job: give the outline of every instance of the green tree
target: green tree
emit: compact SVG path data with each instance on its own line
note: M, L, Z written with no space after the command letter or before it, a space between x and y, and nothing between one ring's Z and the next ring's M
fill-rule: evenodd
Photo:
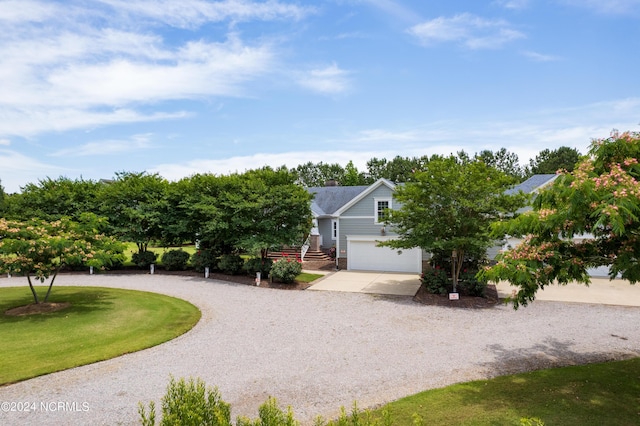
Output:
M559 170L565 170L569 172L573 171L576 164L580 158L580 153L576 149L563 146L555 150L551 151L547 149L542 150L535 158L530 160L530 174L554 174Z
M495 152L488 150L484 150L475 155L476 158L482 160L488 165L493 167L503 172L514 179L514 182L521 182L524 178L526 173L524 169L520 166L517 154L509 152L506 148L502 148Z
M286 245L301 245L309 232L312 222L311 201L312 195L302 187L295 184L296 175L283 168L276 170L267 167L262 169L247 172L242 176L243 184L240 193L241 199L237 198L232 202L236 211L232 218L235 228L243 231L238 245L246 250L259 250L262 258L266 258L269 250Z
M352 161L350 160L345 167L344 172L342 179L339 183L344 186L353 186L366 185L368 181L367 180L364 173L359 171Z
M81 216L81 222L74 222L66 218L51 222L35 219L24 222L0 219L0 273L25 274L36 304L40 302L31 280L32 275L42 282L51 277L50 285L43 301L47 302L56 277L61 268L68 264L84 264L88 266L101 267L110 265L113 261L122 260L123 245L111 237L106 236L99 231L104 225L104 220L90 213Z
M198 240L203 248L213 249L219 254L227 254L239 249L258 252L264 257L270 249L284 245L301 244L311 225L310 194L302 187L295 183L298 176L293 172L282 168L275 170L267 167L262 169L224 176L218 176L207 174L196 175L182 180L170 186L168 198L168 210L165 217L172 225L164 228L167 232L165 238L177 240Z
M98 213L97 195L101 184L95 181L80 179L72 180L66 177L60 177L56 179L49 178L41 180L36 184L30 183L24 186L21 192L11 197L10 208L8 213L12 218L22 220L37 218L49 221L54 221L66 216L78 220L83 213Z
M112 234L118 236L122 241L136 243L139 253L146 251L150 241L162 239L165 220L162 214L166 203L166 196L168 188L168 182L157 174L126 172L116 173L116 180L102 186L99 194L100 204L100 213L107 217L112 228Z
M490 235L492 223L501 217L512 213L524 204L525 196L521 193L509 195L504 192L513 182L507 175L482 161L461 155L457 157L452 155L448 157L433 156L425 166L424 170L415 174L415 181L397 187L394 196L401 205L400 209L390 211L388 222L399 235L398 239L391 240L382 244L395 248L407 248L420 247L429 252L450 258L455 252L456 268L452 275L454 282L458 281L465 257L481 257L494 242Z
M0 179L0 217L3 217L5 213L5 203L6 195Z
M491 281L505 280L520 288L513 302L515 308L534 300L537 290L553 283L566 284L573 281L589 283L587 268L605 266L609 268L611 279L619 275L633 283L640 280L640 176L640 166L637 161L640 154L640 133L619 133L614 131L609 138L592 141L588 156L580 161L573 172L562 173L554 182L552 186L542 191L534 201L532 211L496 226L495 233L497 237L507 234L517 237L524 237L523 243L499 256L497 264L483 273Z
M290 171L297 175L297 182L304 187L319 187L324 186L328 181L333 180L341 184L345 174L345 169L340 164L336 163L330 164L321 162L317 163L308 162L300 165Z
M372 182L377 180L383 178L396 183L402 183L414 181L414 173L423 169L425 165L430 159L426 156L409 158L407 157L396 156L391 160L373 158L367 162L368 174Z

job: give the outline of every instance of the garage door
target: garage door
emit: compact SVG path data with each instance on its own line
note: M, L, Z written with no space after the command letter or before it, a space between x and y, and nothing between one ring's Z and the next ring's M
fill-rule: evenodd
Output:
M421 255L421 251L419 248L411 249L394 249L387 247L377 247L377 242L369 240L358 240L354 239L347 242L347 270L368 270L379 271L420 273L422 268Z

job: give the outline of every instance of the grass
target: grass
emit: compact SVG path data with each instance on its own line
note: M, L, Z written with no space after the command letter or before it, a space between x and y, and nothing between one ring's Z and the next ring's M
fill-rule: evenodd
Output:
M25 305L34 302L27 286L0 288L0 385L19 381L46 374L115 357L157 345L176 337L191 329L199 321L201 313L195 306L183 300L154 293L117 289L90 287L55 287L51 295L50 302L70 302L72 306L58 312L17 317L4 315L7 309ZM39 293L46 291L46 287L36 287Z
M302 283L309 283L314 281L324 276L324 275L320 274L306 273L302 273L296 276L295 281Z
M374 411L375 416L381 418L383 409L389 410L395 425L413 425L413 414L417 413L426 425L517 425L522 417L539 418L547 425L621 425L640 424L640 357L631 360L552 369L501 377L489 380L470 382L424 392L401 399Z

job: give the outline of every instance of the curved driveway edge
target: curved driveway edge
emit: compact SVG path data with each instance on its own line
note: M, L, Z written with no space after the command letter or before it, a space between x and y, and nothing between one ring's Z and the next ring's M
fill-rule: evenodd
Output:
M34 412L0 412L0 424L91 425L138 424L137 403L154 400L158 403L166 388L170 375L177 377L201 377L209 386L218 386L224 400L232 404L234 415L257 416L257 408L270 395L276 397L282 406L291 405L298 419L309 422L317 415L333 418L341 405L349 407L355 399L363 409L424 390L459 382L546 367L640 356L640 308L547 302L538 302L516 311L506 305L484 310L464 310L419 305L406 298L381 298L366 294L310 291L280 291L189 277L168 276L64 275L57 278L56 285L88 285L146 290L184 298L202 309L202 319L191 331L165 344L110 360L57 373L0 388L0 401L44 403L62 403L62 409L47 412L39 408ZM0 286L23 286L28 291L24 278L2 278Z

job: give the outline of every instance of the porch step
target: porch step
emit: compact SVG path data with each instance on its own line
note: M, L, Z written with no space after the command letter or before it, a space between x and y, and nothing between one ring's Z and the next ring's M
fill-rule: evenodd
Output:
M275 260L285 256L295 259L296 258L300 258L300 248L287 248L277 251L269 252L268 257ZM325 253L321 251L308 250L305 256L304 261L332 261L331 257Z

